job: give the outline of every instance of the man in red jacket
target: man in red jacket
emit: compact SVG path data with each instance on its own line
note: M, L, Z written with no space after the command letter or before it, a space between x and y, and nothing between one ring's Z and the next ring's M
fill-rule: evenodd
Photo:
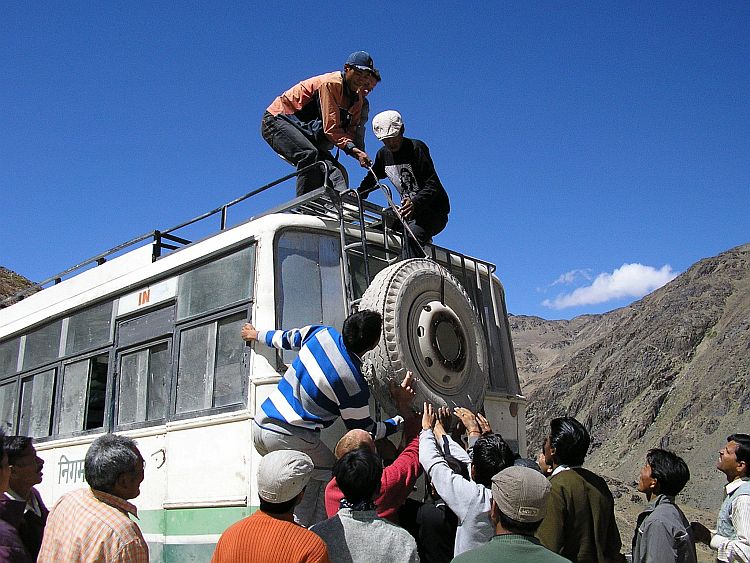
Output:
M398 510L404 503L413 489L415 483L421 472L418 445L419 418L411 409L399 407L399 411L405 418L403 441L406 446L391 464L383 469L379 494L375 500L377 515L398 524ZM345 434L337 444L334 453L337 459L356 449L363 448L368 448L375 452L377 447L370 434L361 430L353 430ZM327 514L330 518L338 512L343 495L334 477L325 488L325 505ZM412 413L405 417L403 413Z

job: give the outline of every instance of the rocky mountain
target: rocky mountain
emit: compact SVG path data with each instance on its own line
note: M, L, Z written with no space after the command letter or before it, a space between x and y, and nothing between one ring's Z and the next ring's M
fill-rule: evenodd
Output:
M602 315L590 315L562 321L549 321L536 317L512 316L510 321L519 373L528 402L527 415L528 444L533 453L541 444L551 418L563 415L574 416L591 429L592 447L586 465L611 479L614 490L622 486L625 496L634 496L627 486L634 482L650 447L667 447L682 456L690 466L692 478L682 496L684 503L713 516L720 503L724 476L714 468L718 452L732 432L750 432L750 243L698 262L673 281L631 305Z
M32 282L20 275L4 267L0 266L0 301L33 284Z

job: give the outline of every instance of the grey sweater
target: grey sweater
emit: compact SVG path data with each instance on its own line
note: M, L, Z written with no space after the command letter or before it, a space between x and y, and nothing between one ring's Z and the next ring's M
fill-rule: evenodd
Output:
M354 511L343 507L336 515L311 527L310 530L319 536L327 545L330 563L368 563L419 562L416 543L413 537L404 529L384 519L378 517L375 511Z
M454 555L458 555L464 552L483 545L490 541L496 532L490 518L491 492L482 485L465 479L451 470L437 446L432 430L423 430L420 435L419 452L420 462L425 472L430 478L435 489L446 504L456 515L459 521L455 540ZM455 449L451 446L451 453Z

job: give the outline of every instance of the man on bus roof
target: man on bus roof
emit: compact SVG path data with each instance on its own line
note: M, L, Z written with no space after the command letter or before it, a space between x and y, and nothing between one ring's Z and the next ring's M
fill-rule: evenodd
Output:
M330 152L334 146L358 161L361 166L366 167L372 163L364 148L364 135L356 134L367 118L361 113L366 104L365 97L380 79L380 74L374 67L373 60L366 51L356 51L349 56L342 71L335 71L304 80L278 96L264 112L261 130L262 136L275 151L299 170L317 162L326 162L329 166L333 186L340 189L348 187L348 175L345 168ZM297 177L297 197L320 187L323 183L323 169L316 167Z
M401 114L393 110L388 110L375 115L372 125L374 134L384 145L377 153L372 169L377 178L368 172L357 190L365 197L375 189L377 180L388 177L401 195L400 213L417 240L406 239L402 249L402 258L423 256L421 249L416 248L416 244L423 246L444 229L447 224L450 205L448 196L437 174L427 145L421 140L404 137L405 128Z
M330 470L336 460L332 452L321 440L320 433L323 428L329 427L340 417L348 429L358 428L369 432L375 440L395 433L403 421L401 415L377 423L371 418L369 406L370 391L362 372L362 355L376 347L381 335L382 319L380 313L365 310L352 314L344 322L341 334L330 326L308 326L300 329L259 331L249 322L242 327L241 336L247 342L258 341L277 349L299 350L299 354L268 398L262 403L255 419L254 446L261 456L275 450L292 449L302 451L311 457L316 469L303 500L294 513L301 524L310 525L326 518L323 494L323 488L330 478ZM391 393L399 411L407 414L415 392L411 389L411 374L407 374L401 386L391 384Z

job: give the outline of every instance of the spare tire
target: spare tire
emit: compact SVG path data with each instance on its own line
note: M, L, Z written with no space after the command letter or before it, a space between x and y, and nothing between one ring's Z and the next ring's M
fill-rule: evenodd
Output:
M419 411L425 401L435 406L463 406L475 411L481 408L487 386L489 365L486 339L480 322L468 295L456 278L436 262L426 259L409 259L390 266L378 273L362 297L359 308L377 311L383 316L382 336L376 348L364 356L364 372L373 393L383 409L391 416L397 413L389 391L389 381L401 382L407 371L413 371L416 396L412 405Z

